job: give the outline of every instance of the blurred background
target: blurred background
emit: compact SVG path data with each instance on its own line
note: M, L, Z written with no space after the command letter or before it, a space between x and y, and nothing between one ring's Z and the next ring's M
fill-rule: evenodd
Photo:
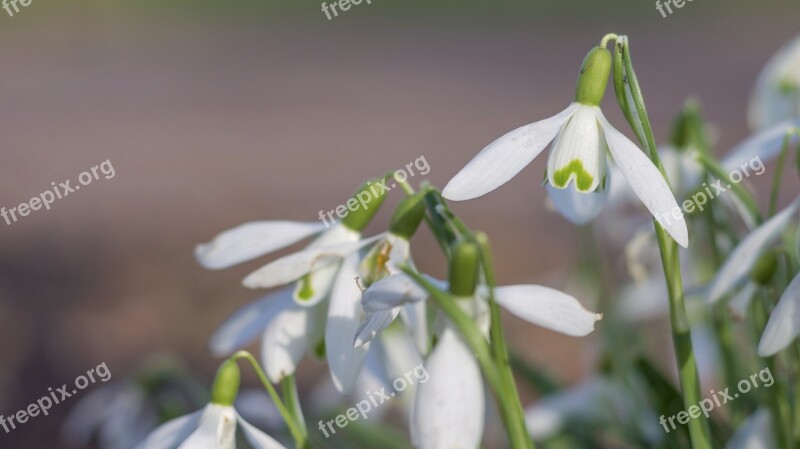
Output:
M427 1L371 0L328 20L317 1L132 1L34 0L12 18L0 9L0 206L13 207L61 182L110 159L116 176L98 181L10 225L0 220L0 413L11 414L104 361L116 380L133 373L150 353L178 354L202 383L210 380L219 361L207 354L208 337L229 314L263 293L241 288L239 280L266 259L216 273L201 269L193 259L194 246L239 223L262 219L318 220L318 212L339 206L363 180L425 157L431 172L409 179L415 184L425 179L441 187L483 146L513 127L555 114L571 102L576 75L584 55L607 32L627 34L657 136L666 138L672 117L688 97L697 96L716 132L720 154L748 135L745 106L755 78L773 51L799 32L797 0L764 1L694 0L664 19L650 0ZM500 284L538 282L561 288L580 247L575 228L545 207L545 190L540 186L545 164L542 158L505 186L484 198L453 206L471 226L486 231L493 240ZM571 339L507 318L508 334L521 356L569 382L583 378L592 366L593 338ZM76 398L6 434L0 430L0 448L61 448L57 433ZM412 243L420 269L442 276L443 260L433 240L423 234ZM318 361L306 361L299 375L304 395L328 368ZM630 135L609 94L605 110L613 123ZM369 232L382 232L392 207L385 207ZM608 252L608 266L621 265L619 250Z

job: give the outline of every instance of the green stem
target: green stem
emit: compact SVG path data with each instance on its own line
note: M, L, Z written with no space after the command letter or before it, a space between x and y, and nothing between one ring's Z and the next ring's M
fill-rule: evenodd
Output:
M701 402L700 383L691 338L689 322L686 313L677 244L668 235L662 226L654 219L654 224L669 296L671 325L684 406L686 410ZM632 64L626 38L617 40L614 71L615 90L622 110L634 130L641 130L643 138L640 143L646 148L653 163L660 171L665 180L669 182L658 155L654 137L638 82ZM696 449L712 449L709 426L707 420L690 420L688 425L692 447Z
M284 420L293 438L298 449L305 449L309 448L308 438L306 433L302 430L304 426L299 426L292 414L283 402L274 387L268 379L262 368L253 355L246 351L239 351L229 358L235 361L243 359L250 363Z
M298 399L298 393L296 379L294 374L282 378L281 383L283 397L286 402L286 406L295 421L304 435L308 434L304 417L303 416L301 405Z
M792 134L790 131L784 138L781 150L778 159L771 189L769 208L768 213L770 217L776 213L781 181L784 169L785 161L790 145Z

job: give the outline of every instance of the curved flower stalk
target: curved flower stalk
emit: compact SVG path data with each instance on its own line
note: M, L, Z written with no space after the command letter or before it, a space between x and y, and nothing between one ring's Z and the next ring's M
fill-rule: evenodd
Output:
M211 402L204 408L193 413L172 420L164 424L150 434L136 449L190 449L201 448L236 449L236 428L241 430L245 438L253 449L287 449L283 445L265 433L250 424L239 415L233 405L238 394L240 373L235 361L227 360L220 368L212 390Z
M442 193L445 198L458 201L477 198L506 183L538 156L553 141L547 165L547 180L554 204L567 218L582 223L598 212L606 198L606 150L608 150L616 165L636 195L649 211L681 246L688 246L688 234L683 217L670 218L670 214L678 205L668 185L657 168L638 147L608 122L599 107L604 95L611 67L611 55L602 45L591 50L584 61L576 90L575 101L560 113L550 118L521 127L506 134L490 144L476 156L448 183ZM570 188L567 194L555 192Z
M761 130L785 120L795 118L800 118L800 35L796 37L783 46L769 61L759 76L751 96L748 112L751 127L756 130Z
M228 319L213 336L210 343L212 352L217 355L229 355L263 334L262 355L269 379L276 383L293 374L297 365L307 351L321 347L325 329L352 326L360 293L353 279L353 273L357 268L357 251L384 236L361 239L361 232L369 223L383 202L384 196L374 196L369 190L372 182L367 182L352 198L356 198L363 193L371 200L363 207L351 212L340 222L323 231L323 224L278 221L249 223L224 232L208 243L197 247L196 256L201 265L214 269L227 267L250 260L285 247L316 234L317 238L305 249L276 260L248 275L242 283L249 288L269 288L290 284L289 288L267 296L243 308ZM325 346L329 353L347 351L345 357L363 358L364 354L354 351L352 347L329 338ZM352 388L354 380L350 371L343 375L338 369L333 372L337 385L342 391Z

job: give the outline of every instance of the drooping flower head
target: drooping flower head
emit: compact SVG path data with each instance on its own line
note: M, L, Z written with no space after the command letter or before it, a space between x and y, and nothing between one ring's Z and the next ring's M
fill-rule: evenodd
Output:
M598 214L606 197L608 178L606 149L636 195L649 211L681 246L688 246L688 234L683 216L674 217L669 215L679 207L667 183L651 160L631 141L610 124L600 110L610 72L611 53L603 47L595 47L587 55L582 66L573 103L553 117L521 127L508 133L491 143L476 156L448 183L442 193L445 198L458 201L476 198L488 193L507 182L529 164L552 142L547 165L547 177L548 191L557 209L566 217L575 222L584 223Z
M756 130L762 130L787 120L800 118L800 36L797 36L782 47L769 61L759 76L752 94L748 111L751 127Z

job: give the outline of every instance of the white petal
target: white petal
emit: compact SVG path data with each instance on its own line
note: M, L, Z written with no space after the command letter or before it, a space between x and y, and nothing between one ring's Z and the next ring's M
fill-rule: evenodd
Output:
M262 341L262 360L267 375L273 383L278 383L285 377L294 373L297 365L301 360L307 351L309 344L308 336L310 332L309 327L316 324L312 322L313 310L299 306L295 302L290 295L280 299L264 331Z
M418 350L420 354L425 355L430 351L430 333L428 328L427 315L427 309L425 301L412 304L408 304L402 307L401 312L401 317L412 336Z
M749 272L765 249L780 237L800 204L800 198L791 204L791 205L762 224L743 239L730 255L717 274L712 282L709 293L709 302L714 303L745 279Z
M247 345L261 335L269 322L284 306L286 299L291 300L292 293L290 289L286 289L270 294L243 307L230 316L217 330L211 338L209 345L213 356L226 356Z
M373 237L355 242L339 244L320 248L312 248L304 250L274 261L249 274L243 281L243 285L249 288L270 288L286 284L294 281L314 270L340 262L342 258L354 253L375 241L383 238L384 233Z
M284 446L265 433L250 424L237 414L237 419L245 437L253 449L286 449Z
M529 433L536 441L546 439L561 431L571 419L580 418L589 418L608 411L607 397L611 396L612 386L601 378L593 378L577 385L545 396L525 411L525 419Z
M190 436L198 427L205 410L206 409L202 409L191 414L176 418L165 423L152 432L145 441L138 445L136 449L173 449Z
M594 192L600 184L605 173L605 150L597 117L599 111L598 107L581 105L565 125L564 124L556 138L549 156L547 170L548 184L558 189L566 189L572 182L574 189L582 193Z
M684 217L667 183L660 172L646 155L631 141L612 126L600 112L598 118L604 131L609 150L616 165L634 192L652 215L656 218L675 241L683 247L688 247L688 232ZM672 213L678 210L677 217Z
M353 346L360 323L362 312L360 303L361 293L355 281L357 275L358 255L353 253L345 259L333 287L329 306L325 337L326 353L333 381L340 392L346 394L352 391L361 369L368 350L368 344L358 347Z
M608 197L608 188L586 193L581 193L577 191L572 187L564 189L557 189L553 187L548 183L546 187L548 195L557 211L565 218L574 224L579 225L583 225L591 221L602 211Z
M229 406L223 406L215 404L208 404L204 410L197 429L177 449L235 449L236 419L236 414L233 408Z
M585 309L578 300L567 294L554 289L538 285L514 285L495 288L495 297L497 302L517 317L546 328L572 336L584 336L594 331L594 323L602 318L602 314L596 314Z
M619 294L619 299L615 307L619 314L629 320L637 322L660 318L666 316L669 312L669 303L666 286L663 276L658 275L646 279L642 281L636 281L625 285Z
M751 98L748 110L748 116L751 126L755 129L761 129L791 117L797 117L800 112L800 99L795 92L788 92L780 87L783 82L789 82L800 88L800 35L779 49L766 65L764 69L758 78Z
M470 350L456 334L454 330L446 328L436 346L425 363L424 367L429 376L429 380L418 385L411 418L411 435L416 449L475 449L480 446L484 424L484 390L480 371Z
M316 269L304 276L296 285L294 293L294 298L298 305L306 307L312 307L327 298L329 294L338 269L338 264L331 264L317 269ZM360 233L354 232L342 225L338 225L322 234L309 245L307 249L318 249L330 246L348 243L358 242L360 238Z
M418 302L424 300L428 297L427 291L422 288L412 279L404 273L392 275L378 281L365 290L362 297L362 305L365 311L370 312L382 311L396 307L405 304Z
M728 303L728 308L735 319L741 320L746 316L748 307L758 288L754 282L748 282L740 291L735 294Z
M356 336L353 343L354 347L360 347L374 339L379 334L391 324L400 312L400 306L396 308L374 312L367 312L357 331Z
M507 182L529 164L555 137L561 127L579 107L578 103L573 103L559 114L544 120L520 127L502 136L487 146L464 167L456 176L452 178L443 190L443 196L448 199L456 201L467 200L479 197L493 190Z
M774 449L776 446L773 434L770 411L766 408L762 407L748 417L746 421L740 426L726 446L726 449Z
M103 385L97 388L79 402L71 409L63 426L62 433L64 439L74 446L87 446L93 435L101 426L108 416L109 405L117 403L117 398L124 395L124 389L138 390L135 386L127 383L123 384L114 383Z
M775 157L780 153L787 131L794 127L800 127L800 119L795 119L782 122L768 128L755 134L744 141L728 152L721 162L722 167L727 171L731 172L759 160L765 164Z
M199 263L207 269L221 269L245 262L275 251L293 244L323 230L325 226L319 222L268 221L246 223L221 233L208 243L197 245L195 249L195 255Z
M758 354L763 357L771 356L786 348L800 333L800 274L797 274L782 295L777 305L771 314L758 346Z

